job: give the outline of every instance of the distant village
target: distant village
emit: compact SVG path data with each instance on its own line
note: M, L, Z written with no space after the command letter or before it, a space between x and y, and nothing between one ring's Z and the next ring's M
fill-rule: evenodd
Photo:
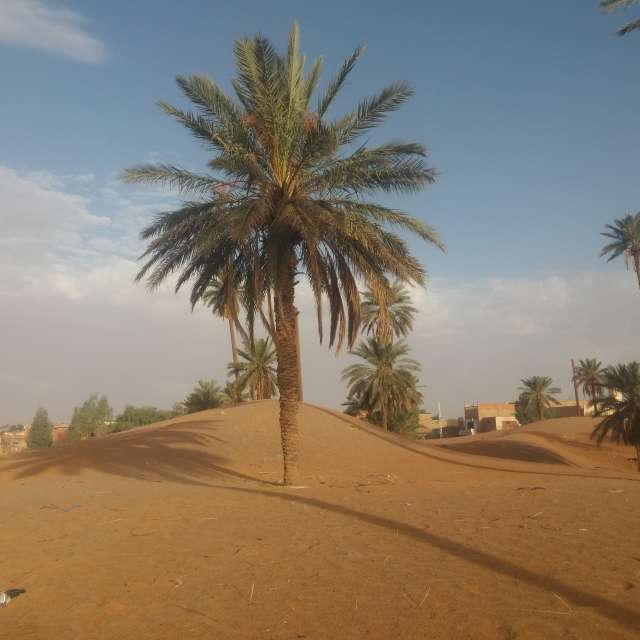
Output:
M518 402L491 403L475 402L464 406L464 415L456 418L446 418L425 410L421 411L419 417L419 427L416 432L416 437L423 439L454 437L494 431L510 430L521 426L517 416ZM584 400L578 401L572 400L558 400L556 405L546 409L546 418L559 418L593 416L594 409L591 403Z
M28 448L27 441L28 435L31 428L31 424L18 424L16 425L7 425L0 428L0 455L4 455L21 451ZM69 434L69 424L65 423L53 424L52 437L54 446L62 444L68 440Z

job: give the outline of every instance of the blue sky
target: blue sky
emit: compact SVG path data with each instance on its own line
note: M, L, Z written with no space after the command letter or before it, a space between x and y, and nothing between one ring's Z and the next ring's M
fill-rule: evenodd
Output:
M371 137L373 141L396 136L425 142L441 175L436 185L416 196L393 201L395 205L425 218L437 228L449 247L447 255L413 244L433 277L434 299L427 303L449 309L447 319L476 307L479 290L496 296L496 282L509 281L509 291L561 280L570 289L582 278L613 278L605 284L633 296L633 281L620 264L608 265L598 258L601 227L613 218L640 209L637 151L640 146L638 122L640 41L635 34L619 39L613 32L625 16L600 14L595 1L569 0L532 3L519 0L436 2L291 2L115 0L0 0L0 71L4 88L0 111L0 162L13 186L21 179L44 192L28 191L41 203L52 195L71 207L77 226L66 224L64 256L53 236L42 251L52 258L42 267L66 279L60 290L67 295L65 313L76 313L92 286L79 282L91 270L113 267L115 257L130 264L139 248L134 238L145 217L169 202L162 194L143 194L119 184L114 178L123 167L152 158L201 169L206 156L195 141L156 108L156 100L182 103L173 79L177 73L207 72L227 87L233 72L232 39L261 31L282 46L294 18L301 24L303 51L325 57L325 79L357 44L367 44L367 52L335 108L342 110L393 80L407 79L415 86L416 98ZM455 392L431 375L428 383L454 413L463 396L474 396L473 382ZM477 391L504 398L518 382L509 377ZM437 371L460 355L431 343L424 360L438 352ZM8 235L26 251L32 235L23 233L30 209L27 205L17 232ZM566 306L554 307L541 323L549 331L568 314ZM33 230L44 234L56 211L43 205L44 227L34 217ZM635 307L629 316L625 305L638 301L620 297L615 317L638 318ZM0 285L0 293L27 302L27 290ZM624 354L623 342L602 345L603 357ZM31 283L36 277L12 255L13 269ZM479 341L500 345L500 330L490 336L477 327ZM525 300L502 300L505 309L527 309ZM26 413L27 398L6 414ZM50 382L43 381L45 399L55 394ZM164 398L145 392L151 402L168 405ZM19 342L16 318L6 324ZM594 294L583 280L580 299ZM526 375L527 354L523 353L519 371ZM419 333L428 343L430 323ZM578 346L566 345L561 361ZM489 316L481 316L478 325L494 322ZM139 287L132 295L136 300L145 295ZM50 294L39 291L38 305ZM560 371L559 359L548 370ZM62 364L62 354L50 354Z

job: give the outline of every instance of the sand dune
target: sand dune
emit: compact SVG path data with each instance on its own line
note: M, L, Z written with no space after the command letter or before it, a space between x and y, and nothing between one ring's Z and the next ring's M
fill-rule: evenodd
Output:
M532 423L514 431L494 432L461 438L439 440L432 443L448 450L491 457L518 460L526 462L547 462L587 468L602 468L624 471L633 471L636 467L636 455L633 447L614 444L607 440L599 445L590 436L599 420L591 418L561 418Z
M589 425L533 425L514 434L430 444L413 443L318 407L302 406L303 478L308 489L292 490L277 485L281 471L276 402L262 402L226 410L209 411L119 435L41 453L27 453L0 461L2 556L0 588L24 588L28 591L0 612L0 638L283 638L367 638L606 639L636 638L640 632L640 474L633 473L624 455L610 458L605 450L587 451L579 431Z

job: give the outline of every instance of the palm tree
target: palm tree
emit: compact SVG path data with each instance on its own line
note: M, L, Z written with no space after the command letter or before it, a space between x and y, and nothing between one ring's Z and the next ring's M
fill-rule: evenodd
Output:
M239 387L239 385L235 382L227 382L221 392L222 394L222 400L224 405L235 405L245 401L246 398L245 395Z
M232 362L236 368L235 379L237 385L239 374L237 370L238 360L238 355L236 333L236 328L239 330L244 340L249 342L250 338L241 323L239 317L239 310L238 293L233 284L233 279L228 272L224 274L219 274L211 282L203 294L202 299L204 304L212 309L213 313L228 321L232 353Z
M191 113L161 102L161 108L192 132L214 155L208 164L212 173L200 174L166 164L134 166L123 174L125 181L166 185L181 193L187 201L178 209L160 214L141 234L148 243L139 277L155 288L175 272L177 289L190 281L192 305L198 303L212 279L227 271L235 289L242 288L264 321L263 303L274 310L273 336L278 358L277 378L280 395L280 423L285 485L298 482L299 429L297 420L299 399L297 310L295 303L295 279L302 274L311 286L318 311L319 338L323 339L322 302L327 301L330 324L329 345L339 350L345 340L350 347L357 337L360 320L359 280L373 291L388 292L388 276L413 284L423 284L425 272L397 231L410 232L443 249L435 230L409 215L375 203L375 193L414 193L434 181L437 173L425 163L426 147L416 143L395 141L371 147L359 141L414 94L407 83L397 82L359 103L355 110L340 118L329 117L329 110L364 49L357 48L314 103L322 62L318 59L306 74L304 56L300 56L298 27L293 25L286 54L280 55L263 35L237 40L234 49L238 76L232 81L235 96L229 96L211 79L203 75L177 76L178 85L196 109Z
M603 375L602 363L594 358L588 358L584 360L580 360L576 368L574 380L577 384L582 386L584 395L590 398L595 412L597 412L597 401L601 394Z
M610 12L636 4L640 4L640 0L601 0L599 6L603 11ZM617 34L621 36L640 28L640 20L635 20L624 25L617 30Z
M599 444L609 434L612 441L635 446L637 457L637 465L640 472L640 365L637 361L606 368L603 375L603 385L610 390L610 394L601 401L599 414L605 416L592 432L592 437L596 437Z
M625 265L629 268L629 262L633 261L634 268L638 281L638 285L640 288L640 212L634 215L630 214L621 219L614 220L614 224L608 224L604 226L608 231L602 232L602 235L613 240L613 241L604 246L601 252L601 256L609 255L608 262L622 255L624 257Z
M524 404L524 409L527 413L535 411L539 420L543 420L545 416L545 409L561 403L554 397L562 391L559 388L550 386L554 383L551 378L546 376L535 376L521 380L523 386L518 389L521 393L520 399Z
M384 429L388 430L390 417L402 413L412 411L420 404L422 397L417 388L417 379L415 375L421 368L417 362L407 357L409 349L404 341L394 342L387 340L381 341L377 338L367 338L358 345L353 354L363 359L365 363L353 364L344 369L342 379L348 382L348 405L353 401L358 401L361 409L366 410L371 418L380 422Z
M401 281L395 281L391 286L388 300L380 299L372 290L367 290L362 294L363 300L361 306L362 332L368 335L372 333L380 339L406 337L413 328L413 321L417 310L411 303L411 298L408 290Z
M239 375L238 388L242 390L249 389L252 399L262 400L271 398L276 395L277 385L276 352L270 338L254 340L254 344L246 343L244 350L237 351L244 361L234 365L230 362L229 371Z
M187 397L183 403L186 413L191 413L219 407L223 401L221 390L218 384L212 380L200 380L195 388Z

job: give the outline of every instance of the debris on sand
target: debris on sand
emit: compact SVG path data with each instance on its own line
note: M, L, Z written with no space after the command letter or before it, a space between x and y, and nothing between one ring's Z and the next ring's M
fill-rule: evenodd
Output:
M24 589L10 589L0 593L0 607L6 607L12 600L25 593L27 591Z

